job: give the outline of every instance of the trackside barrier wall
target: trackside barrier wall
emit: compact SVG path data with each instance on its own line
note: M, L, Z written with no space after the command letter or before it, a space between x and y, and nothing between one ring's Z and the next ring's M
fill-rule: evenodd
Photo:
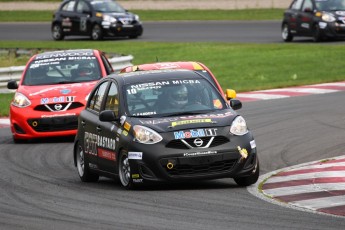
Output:
M13 67L0 68L0 93L7 93L12 92L12 90L8 90L7 87L7 82L11 80L15 80L19 81L21 77L22 73L25 68L25 66L11 66ZM134 65L132 64L133 56L129 55L130 56L123 56L110 58L109 61L111 63L115 73L117 73L122 69L129 66L130 66Z

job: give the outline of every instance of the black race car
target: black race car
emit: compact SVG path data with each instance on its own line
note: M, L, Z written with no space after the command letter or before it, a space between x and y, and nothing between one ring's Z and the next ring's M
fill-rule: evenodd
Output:
M142 24L139 19L139 16L129 12L115 1L111 0L64 0L57 11L54 13L51 28L52 36L54 40L62 40L65 36L74 35L89 36L94 40L101 40L105 37L123 37L136 38L142 35L143 31Z
M289 8L284 12L284 16L281 27L283 40L287 42L292 41L295 36L303 36L312 37L315 42L318 42L328 38L332 38L341 39L345 38L345 0L293 0Z
M198 180L224 178L233 178L239 186L247 186L256 182L259 176L259 163L255 141L252 134L247 128L245 119L234 111L242 106L239 100L231 99L228 103L207 78L197 72L191 70L169 69L125 73L117 75L113 74L99 82L91 92L86 107L81 113L79 117L78 131L75 139L73 157L81 180L86 182L99 180L99 176L114 177L119 176L122 185L127 188L153 182L178 182L192 180Z

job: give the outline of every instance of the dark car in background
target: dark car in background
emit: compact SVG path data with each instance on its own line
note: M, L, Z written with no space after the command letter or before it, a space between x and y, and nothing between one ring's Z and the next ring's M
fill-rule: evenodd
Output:
M63 40L65 36L69 36L73 35L78 36L89 36L93 40L101 40L105 37L123 37L136 38L142 35L143 31L143 28L138 15L129 12L118 3L112 0L64 0L57 11L54 13L51 28L52 36L54 40Z
M312 37L315 42L319 42L328 38L341 39L345 39L345 0L294 0L288 9L284 12L284 16L281 27L282 35L283 40L287 42L292 41L294 37L301 36Z
M242 106L239 100L233 99L228 102L208 78L198 72L184 69L157 70L132 72L109 76L103 79L94 87L85 108L80 114L77 135L75 140L73 157L80 179L85 182L97 181L99 176L114 177L119 176L121 183L125 188L157 182L168 182L197 181L209 179L233 178L238 185L247 186L257 182L259 175L259 162L255 140L251 132L247 127L245 119L234 111Z

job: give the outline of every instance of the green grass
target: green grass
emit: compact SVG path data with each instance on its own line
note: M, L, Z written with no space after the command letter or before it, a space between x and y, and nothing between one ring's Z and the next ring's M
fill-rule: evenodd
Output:
M283 9L248 9L244 10L134 10L131 12L138 14L143 22L148 21L190 20L281 20L283 15ZM43 21L49 22L52 20L52 16L55 11L0 11L0 22L25 22L29 21L34 22L45 22Z
M0 117L3 117L8 116L9 112L9 106L11 101L13 97L13 93L8 93L10 94L0 94Z

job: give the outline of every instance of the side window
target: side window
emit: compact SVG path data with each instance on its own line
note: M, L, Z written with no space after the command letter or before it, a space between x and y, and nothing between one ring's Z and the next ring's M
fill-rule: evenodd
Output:
M74 8L76 1L72 0L72 1L67 2L62 8L63 11L74 11Z
M105 82L98 86L98 87L92 96L87 107L88 108L95 111L99 113L101 110L102 102L105 95L105 92L108 85L108 82Z
M115 83L111 83L111 84L106 100L105 110L113 110L117 117L119 114L119 101L117 85Z
M306 9L313 10L313 4L311 0L305 0L302 8L302 11L305 11Z
M303 2L303 0L297 0L291 5L291 9L298 10L300 10Z
M86 2L83 1L79 1L77 7L76 11L79 13L88 12L90 11L90 9Z

